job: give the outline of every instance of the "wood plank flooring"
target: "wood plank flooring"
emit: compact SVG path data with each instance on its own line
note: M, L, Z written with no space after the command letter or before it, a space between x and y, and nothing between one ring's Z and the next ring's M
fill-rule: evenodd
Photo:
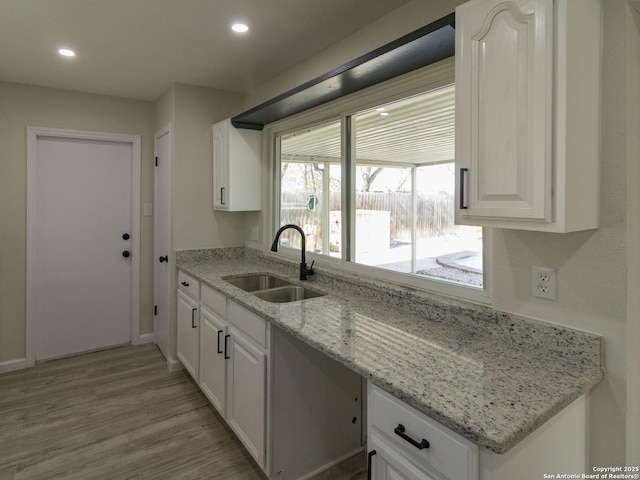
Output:
M0 480L68 479L73 480L213 479L220 480L266 480L266 477L187 374L183 372L169 373L163 357L155 345L122 347L43 363L33 368L0 375ZM314 480L361 480L367 477L364 455L358 455L317 476Z

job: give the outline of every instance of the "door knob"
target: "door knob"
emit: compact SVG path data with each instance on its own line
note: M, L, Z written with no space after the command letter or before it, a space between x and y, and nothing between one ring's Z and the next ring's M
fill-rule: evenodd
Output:
M126 258L128 258L130 256L130 252L126 250L122 252L122 256Z
M122 235L123 240L128 240L130 237L131 236L127 233L126 233Z
M168 262L168 257L166 254L165 256L161 256L160 255L159 260L162 264L162 262Z

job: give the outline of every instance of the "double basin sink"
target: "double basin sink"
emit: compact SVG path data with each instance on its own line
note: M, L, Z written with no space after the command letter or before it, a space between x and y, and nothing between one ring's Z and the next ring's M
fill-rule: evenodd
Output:
M268 274L255 274L251 275L243 275L224 277L222 279L233 285L266 301L274 303L286 303L324 296L327 294L304 287L294 285L287 281Z

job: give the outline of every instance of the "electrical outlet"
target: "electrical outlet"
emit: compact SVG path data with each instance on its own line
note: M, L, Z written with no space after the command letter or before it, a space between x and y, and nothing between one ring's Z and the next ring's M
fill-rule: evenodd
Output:
M556 300L556 291L557 283L556 270L551 268L539 267L534 266L532 270L532 294L533 296L550 300Z

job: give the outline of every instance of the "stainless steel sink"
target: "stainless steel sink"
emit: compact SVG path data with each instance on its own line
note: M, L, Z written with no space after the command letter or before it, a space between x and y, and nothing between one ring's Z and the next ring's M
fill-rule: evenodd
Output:
M295 285L287 285L289 286L284 286L261 291L252 292L254 295L260 298L273 303L284 303L320 297L327 294Z
M255 274L253 275L242 275L223 277L221 278L227 282L266 301L274 303L286 303L324 296L326 293L316 291L305 287L293 285L290 282L268 274Z
M242 275L222 278L222 279L243 290L249 292L253 292L291 285L290 283L277 277L266 274L258 274L256 275Z

